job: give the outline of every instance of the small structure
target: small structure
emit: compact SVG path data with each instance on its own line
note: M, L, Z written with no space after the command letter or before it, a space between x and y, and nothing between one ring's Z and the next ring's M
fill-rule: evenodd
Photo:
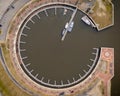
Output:
M67 11L67 9L65 9L63 15L66 15Z

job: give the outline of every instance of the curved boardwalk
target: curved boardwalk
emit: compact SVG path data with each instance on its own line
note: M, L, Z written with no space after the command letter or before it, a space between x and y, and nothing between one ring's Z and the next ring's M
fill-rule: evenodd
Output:
M89 77L82 82L72 87L66 88L66 89L58 89L58 90L52 88L49 88L39 85L37 83L34 82L25 74L21 68L21 66L19 64L21 64L21 60L18 60L17 55L19 54L15 50L17 49L16 49L14 44L16 43L16 38L17 38L17 35L16 32L18 32L19 29L21 25L25 19L30 14L31 14L32 11L34 11L34 8L37 8L40 4L42 7L44 4L47 4L47 3L52 3L52 4L55 3L55 4L58 3L58 0L52 0L52 2L50 2L49 0L35 1L35 2L34 1L31 1L28 4L26 4L26 6L24 8L21 9L21 12L18 12L18 14L14 17L13 21L12 21L11 26L9 27L9 34L8 36L7 39L9 41L8 43L9 43L10 50L13 50L10 53L11 54L11 59L14 64L15 70L16 71L18 76L14 76L17 77L16 80L18 80L20 84L23 84L23 86L24 86L30 90L34 93L34 92L38 94L43 94L43 96L45 95L48 95L48 94L52 96L59 96L60 94L62 94L62 93L66 95L74 95L77 94L81 92L82 95L81 89L83 91L83 90L89 89L86 87L89 86L90 84L93 84L94 85L94 81L98 82L99 80L98 80L98 76L100 76L101 77L105 75L102 75L101 71L99 70L99 66L97 65L93 72L89 75ZM103 48L101 49L102 51L101 51L102 53L101 52L100 59L99 59L98 64L102 64L100 63L101 60L107 60L108 61L108 63L112 63L110 70L108 69L108 73L110 75L111 79L114 73L113 71L112 72L110 70L113 70L112 68L113 68L113 59L115 59L113 58L113 49L109 49L109 48ZM64 2L62 2L62 0L59 0L59 3L61 2L61 3L69 4L75 6L77 1L77 4L80 4L78 2L80 2L80 0L78 1L78 0L73 0L73 1L72 0L63 0ZM105 84L106 84L106 82L108 83L107 80L110 79L110 78L108 78L102 81L105 81ZM109 51L107 51L107 53L104 53L104 51L103 50L110 50L110 53L109 53ZM107 94L107 89L106 89L105 94ZM16 25L19 25L19 26L15 27ZM24 36L25 34L23 34ZM24 49L22 51L24 51ZM96 55L96 57L98 56ZM91 59L91 61L93 60ZM111 72L111 74L109 72ZM31 94L30 92L28 91ZM24 84L23 83L24 82Z
M23 25L19 33L18 34L18 39L19 40L15 41L17 46L13 45L13 46L17 48L18 46L18 49L16 49L18 53L19 63L28 75L35 81L46 86L58 88L66 87L74 85L84 80L92 71L96 65L96 63L99 57L99 49L95 48L94 47L95 53L93 53L94 57L93 60L91 57L89 64L83 64L88 68L83 69L83 68L78 69L81 70L79 74L74 74L78 76L76 77L72 77L72 80L67 79L63 80L57 79L55 80L50 78L48 79L39 73L43 72L42 69L43 71L42 64L40 67L39 64L39 63L43 63L45 66L45 62L44 64L45 61L41 62L42 60L39 61L39 59L34 61L32 66L30 58L28 57L31 57L26 55L26 54L29 49L32 49L27 53L31 53L31 50L34 51L36 50L30 48L29 46L27 49L27 42L32 42L30 41L36 38L31 38L29 36L29 34L32 34L30 30L32 30L29 23L32 23L32 25L35 25L35 19L33 20L32 18L36 17L39 21L39 17L41 21L42 17L38 14L43 12L46 17L48 17L50 14L49 10L51 10L52 9L55 16L56 16L58 12L57 10L62 9L68 9L73 11L73 9L72 8L68 8L62 5L61 6L59 5L54 6L53 4L52 8L49 4L49 7L45 8L41 11L39 13L39 11L33 14L32 15L31 17L27 18L26 22ZM51 61L48 63L53 64L51 62L55 61L54 59L57 59L57 61L62 61L60 57L59 59L55 57L54 57L53 61L49 60ZM55 30L54 26L50 26L49 24L50 29L51 28L52 32ZM31 67L35 64L39 66L38 68L34 69L34 67ZM48 54L44 52L43 51L43 55L41 51L42 56L46 55L45 56L49 55L49 54ZM32 62L34 58L35 57L38 55L36 53L32 58ZM29 40L25 41L23 40L28 37L30 38ZM61 75L62 74L57 75L57 72L55 77L61 76L63 78ZM52 71L47 70L47 68L46 66L46 69L43 69L49 71L47 74L51 72ZM54 67L53 68L52 70L54 70L55 65L50 65ZM62 65L63 68L64 64L59 64L57 65ZM66 76L64 78L68 78L67 75L63 74ZM40 42L45 40L39 40L39 44ZM55 50L51 50L53 52L50 55L53 53L54 53ZM41 35L39 35L39 38L42 38ZM62 12L62 14L61 19L63 15L64 12ZM50 48L50 46L47 46L47 48ZM70 72L72 72L67 70L69 74ZM39 52L40 49L36 51ZM60 34L60 33L57 33L57 35ZM40 70L41 71L36 71L36 70ZM49 32L48 30L48 34L49 36ZM54 34L57 32L56 30ZM45 42L41 42L41 44L43 43ZM62 56L63 57L61 54L58 55ZM83 62L81 63L81 67ZM62 70L56 69L60 71ZM59 38L54 39L56 40ZM32 44L29 45L33 45L33 42ZM41 26L40 24L39 28ZM49 56L48 56L49 58L51 57ZM67 56L68 57L64 57L65 58L69 57ZM41 57L39 57L39 58L43 58ZM55 64L57 63L55 62L54 62ZM63 70L64 72L66 71L64 70ZM54 36L53 34L53 36L52 39ZM55 41L50 41L53 42ZM50 45L53 46L55 45ZM59 45L58 46L61 48ZM46 49L49 50L51 49ZM67 53L68 54L71 52ZM70 59L69 61L71 62ZM82 14L81 12L80 14ZM57 31L59 32L59 30ZM37 37L36 35L35 37ZM73 54L72 52L71 54ZM78 60L77 62L79 62ZM53 72L52 74L54 74ZM50 73L49 75L51 75ZM47 29L47 26L46 27ZM61 31L61 28L60 29ZM38 45L37 46L38 48ZM60 49L59 50L60 52ZM64 53L65 55L65 52ZM33 56L33 53L32 54ZM47 63L49 62L46 62ZM70 68L70 65L69 66ZM48 82L45 82L46 81Z

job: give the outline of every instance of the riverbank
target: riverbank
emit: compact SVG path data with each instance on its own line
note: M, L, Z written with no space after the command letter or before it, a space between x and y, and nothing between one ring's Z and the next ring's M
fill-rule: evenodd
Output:
M93 20L95 23L97 27L98 31L102 30L109 27L114 25L114 7L111 1L112 0L96 0L93 7L91 9L88 14Z

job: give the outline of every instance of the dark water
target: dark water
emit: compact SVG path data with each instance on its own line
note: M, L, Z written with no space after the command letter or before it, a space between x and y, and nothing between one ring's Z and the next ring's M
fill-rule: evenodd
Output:
M83 77L86 73L85 74L84 70L87 72L89 69L88 64L91 65L94 63L89 59L95 59L95 55L91 55L93 54L91 53L96 51L92 49L95 47L99 47L97 46L93 46L97 43L93 44L90 44L95 41L95 39L97 39L96 35L97 33L92 32L92 28L88 26L86 27L84 23L81 20L81 18L84 14L80 11L78 11L74 19L75 24L72 33L68 33L64 41L61 41L62 36L61 33L65 26L66 22L68 22L73 12L72 10L68 10L67 14L63 16L64 9L62 8L57 8L57 12L56 16L54 13L55 9L51 8L53 9L46 10L49 16L46 16L45 11L43 11L37 14L42 18L40 20L36 15L32 17L32 20L36 22L35 23L34 25L30 20L27 24L31 29L29 30L25 28L24 27L23 33L28 34L27 39L23 36L21 36L21 41L28 42L25 44L21 44L21 49L25 49L28 51L24 52L21 52L21 56L23 57L27 56L28 58L23 60L25 64L31 63L32 64L28 67L27 67L30 72L33 68L34 72L31 73L35 76L38 72L39 74L38 78L41 79L43 76L46 83L49 78L52 81L49 83L54 83L56 80L58 85L62 79L64 83L67 83L67 80L71 81L69 82L74 82L73 78L76 80L80 79L79 74ZM89 42L91 38L91 43ZM91 32L88 31L91 30Z
M118 0L113 0L114 5L115 9L115 25L111 28L109 32L113 33L113 39L111 39L111 41L114 40L113 45L113 46L115 49L115 75L113 79L112 80L112 95L110 96L120 96L120 1Z
M63 14L63 10L59 11L58 12L59 20L57 16L54 16L56 18L52 19L53 15L54 15L52 11L48 11L49 17L46 17L49 19L46 19L44 12L39 14L42 18L41 20L37 20L39 19L35 17L31 18L36 21L37 25L33 26L33 25L29 23L28 26L31 26L31 30L33 30L28 33L29 38L21 38L28 43L27 47L25 47L29 52L28 53L24 53L21 55L26 56L24 55L30 56L29 59L30 60L26 59L25 63L31 62L32 64L30 68L29 66L29 70L34 69L35 69L36 73L33 72L33 74L39 73L44 76L48 78L46 79L60 80L66 81L68 79L72 81L71 78L72 77L78 78L77 74L81 73L83 75L81 70L85 69L86 71L86 64L92 63L88 60L95 57L90 54L94 51L92 48L97 47L111 47L115 49L115 75L113 79L112 80L112 96L120 96L120 45L120 35L119 37L120 31L120 5L120 1L118 0L114 0L115 8L115 25L102 31L98 32L90 27L81 22L80 19L83 14L81 16L81 12L78 11L76 16L74 20L75 22L75 26L73 29L72 33L68 34L63 42L60 41L61 37L61 32L64 27L65 23L69 20L71 12L67 13L70 15L64 17L60 15ZM24 48L24 47L24 44L20 46ZM23 30L26 32L29 30ZM38 49L39 51L40 54L38 54ZM52 30L52 32L50 31L48 30ZM33 59L34 57L34 61L32 61Z

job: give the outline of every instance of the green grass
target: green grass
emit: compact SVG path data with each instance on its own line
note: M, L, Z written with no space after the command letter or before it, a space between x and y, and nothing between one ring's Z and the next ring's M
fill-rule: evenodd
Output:
M3 95L4 96L31 96L25 92L18 87L18 86L14 84L12 80L10 79L8 75L5 71L0 61L0 91ZM1 45L3 51L3 55L5 55L5 59L8 58L9 54L8 56L8 50L6 49L6 45L7 44L3 43ZM10 62L9 59L7 62L11 63Z
M0 78L1 76L0 81L0 90L3 95L4 96L11 96L11 92L9 91L7 86L5 85L10 81L9 78L3 68L2 64L0 62Z

